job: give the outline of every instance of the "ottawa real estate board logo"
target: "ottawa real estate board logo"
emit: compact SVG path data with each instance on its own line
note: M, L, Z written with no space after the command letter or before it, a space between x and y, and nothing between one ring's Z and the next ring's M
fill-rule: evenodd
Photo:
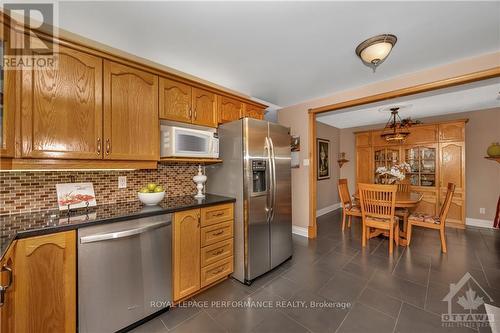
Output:
M457 283L451 283L449 293L441 300L448 303L447 313L442 313L442 327L467 327L475 329L482 327L491 327L493 332L497 332L496 328L500 329L495 319L500 319L500 309L492 304L497 305L492 298L468 271Z
M3 70L26 70L31 69L35 70L47 68L57 68L57 60L56 53L57 43L51 43L48 36L55 37L57 32L54 28L55 9L55 5L51 3L19 3L15 2L9 3L2 3L2 11L9 17L7 20L9 28L3 28L3 43L1 43L2 63Z

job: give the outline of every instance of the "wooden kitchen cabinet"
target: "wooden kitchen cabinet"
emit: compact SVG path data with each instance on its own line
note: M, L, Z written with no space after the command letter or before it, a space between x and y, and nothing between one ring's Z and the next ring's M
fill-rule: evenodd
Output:
M14 153L15 139L14 140L15 130L15 125L14 127L15 117L16 87L17 71L9 70L4 70L3 62L0 64L1 68L1 77L3 78L0 83L0 153L0 158L5 157L13 157ZM0 25L2 29L0 35L0 42L2 46L0 54L2 60L5 54L11 52L10 47L15 44L10 40L4 40L4 37L10 37L12 34L4 34L3 29L8 29L8 26Z
M449 182L454 183L456 187L452 202L448 213L447 222L456 226L465 227L464 222L465 224L465 142L446 142L439 144L440 167L439 174L439 196L440 204L442 204L446 195L447 185Z
M192 86L187 84L161 77L160 80L160 93L159 100L160 106L159 117L163 119L182 122L211 127L217 127L217 119L216 96L215 94L206 90Z
M3 305L0 306L0 333L6 333L15 332L14 311L14 286L13 282L14 260L14 250L16 246L16 241L14 241L9 248L0 262L0 266L1 270L0 275L0 284L5 288L8 288L4 292L4 300Z
M244 106L244 116L247 117L256 119L260 119L260 120L264 119L264 110L261 108L245 103Z
M7 265L12 269L13 277L11 288L8 289L4 306L0 307L2 333L27 332L76 332L76 296L77 292L76 277L76 231L70 231L41 236L20 239L11 244L9 251L2 261L2 265Z
M215 94L203 89L197 88L192 88L192 95L193 117L192 122L193 124L211 127L217 127L217 117L216 96Z
M371 183L372 179L373 171L371 164L372 156L372 147L359 147L356 152L356 172L357 176L356 183Z
M190 85L168 79L161 77L159 80L159 118L164 119L190 123L192 119L192 109L191 105L192 101L192 88Z
M457 122L452 122L439 124L439 138L441 142L448 141L465 141L465 121L459 121Z
M200 289L200 227L200 209L191 210L174 213L173 226L173 296L174 300L179 300L194 293Z
M223 96L219 96L218 109L218 120L219 124L236 120L240 119L243 115L243 103L235 99L229 97Z
M102 59L98 57L60 45L56 54L58 60L56 68L37 68L33 70L29 68L22 71L21 104L21 138L22 146L21 151L23 157L40 158L90 159L101 159L102 132Z
M173 225L173 300L177 302L193 295L210 285L221 281L233 272L233 234L234 212L233 203L204 207L204 208L178 212L174 214Z
M106 60L104 60L104 135L103 150L105 159L120 160L157 160L159 156L159 130L158 107L158 76L132 67Z

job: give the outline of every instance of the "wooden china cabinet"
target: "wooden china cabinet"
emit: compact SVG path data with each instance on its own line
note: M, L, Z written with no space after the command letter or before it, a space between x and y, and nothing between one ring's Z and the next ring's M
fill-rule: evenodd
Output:
M410 135L402 144L386 143L380 136L381 130L366 131L356 133L356 182L378 182L376 175L376 169L381 166L390 167L396 162L405 161L410 165L411 171L407 174L407 178L411 185L412 190L423 193L423 198L414 211L437 215L445 197L448 181L457 185L448 216L447 224L459 228L465 228L465 200L466 196L465 183L465 132L466 118L454 121L431 124L416 125L410 128Z

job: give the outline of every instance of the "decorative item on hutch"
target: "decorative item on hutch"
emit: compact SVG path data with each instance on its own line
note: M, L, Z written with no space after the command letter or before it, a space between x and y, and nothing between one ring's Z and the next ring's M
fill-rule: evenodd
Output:
M406 173L411 171L410 165L406 162L394 163L390 168L383 166L377 168L376 172L378 179L378 183L385 184L393 184L401 181L405 179Z
M206 182L207 178L207 176L202 173L202 169L201 165L199 165L198 170L198 174L193 177L193 181L197 184L196 187L198 191L196 195L193 197L200 199L205 198L205 194L203 193L204 183Z

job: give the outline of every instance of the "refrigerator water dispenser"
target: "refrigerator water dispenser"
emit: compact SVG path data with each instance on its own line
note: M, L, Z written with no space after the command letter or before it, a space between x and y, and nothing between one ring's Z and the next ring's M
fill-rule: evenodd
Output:
M259 194L264 193L267 191L266 180L266 161L264 160L252 160L252 182L253 186L252 191L253 194Z

